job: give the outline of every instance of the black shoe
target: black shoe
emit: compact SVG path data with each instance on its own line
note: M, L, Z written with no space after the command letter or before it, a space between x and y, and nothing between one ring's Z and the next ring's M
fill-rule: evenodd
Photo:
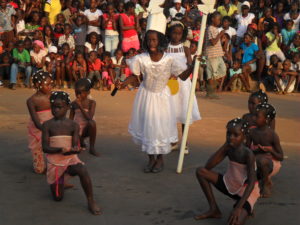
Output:
M16 90L16 84L12 83L9 85L10 90L11 89L12 90Z
M157 168L158 167L153 167L152 169L152 173L157 173L162 172L164 167L163 164L161 166Z
M148 173L152 172L153 165L151 166L152 165L147 165L146 167L145 165L144 172L144 173Z

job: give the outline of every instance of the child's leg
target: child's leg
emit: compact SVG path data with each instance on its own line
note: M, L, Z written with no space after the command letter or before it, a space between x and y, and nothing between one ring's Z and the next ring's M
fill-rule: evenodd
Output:
M225 91L229 91L228 90L231 86L234 81L236 80L237 76L235 75L233 75L230 79L228 83L225 88Z
M158 173L162 171L163 169L164 163L163 159L163 155L162 154L158 154L160 155L157 155L157 158L154 166L152 170L153 173Z
M57 201L61 201L63 199L64 195L64 173L56 182L50 185L51 192L54 200Z
M145 174L146 173L150 173L152 170L152 169L156 162L155 156L154 155L150 155L149 153L148 157L149 159L148 163L144 169Z
M241 225L245 224L246 220L248 217L249 216L247 211L243 208L242 207L241 212L239 216L236 220L232 221L230 221L229 220L228 225Z
M96 152L95 148L96 132L97 134L96 123L94 120L90 120L87 125L84 129L81 138L84 139L80 141L83 142L85 137L89 137L90 143L90 148L89 150L90 154L97 156L99 156L99 153Z
M64 84L64 82L62 78L62 75L60 66L58 66L57 65L56 70L57 83L58 81L57 85L58 84L60 88L62 88Z
M218 207L214 196L212 191L211 182L213 185L217 184L218 178L219 178L219 174L202 167L198 167L196 171L196 175L199 183L200 183L202 189L208 201L209 205L209 210L206 212L195 217L196 220L204 219L209 218L219 218L221 217L221 213Z
M273 169L273 165L272 160L262 155L257 155L256 158L257 167L258 171L257 170L258 176L261 180L262 183L261 192L262 197L266 198L270 197L271 193L272 182L269 176L272 172Z
M99 208L94 199L93 193L92 184L89 174L85 166L81 164L75 164L77 165L72 165L68 167L67 172L72 176L78 175L80 179L81 184L85 193L88 203L88 207L91 212L96 215L102 214L101 213L100 208Z
M243 74L244 84L247 91L250 91L250 87L249 76L251 72L251 67L249 65L245 65L244 67L243 65L242 71L243 69Z
M289 90L291 85L292 85L296 78L296 76L289 76L289 80L287 85L284 91L287 93Z
M219 79L219 85L218 92L222 92L223 88L224 80L225 80L225 76L223 76L223 77Z
M274 77L276 85L277 85L277 88L279 92L283 92L282 85L281 87L280 81L280 77L277 75L274 76Z

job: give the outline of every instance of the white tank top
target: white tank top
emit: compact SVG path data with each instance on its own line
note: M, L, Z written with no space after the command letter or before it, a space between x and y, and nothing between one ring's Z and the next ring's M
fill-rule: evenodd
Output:
M180 67L181 71L182 72L186 70L187 68L187 60L186 55L185 53L183 44L182 43L178 45L175 45L169 44L167 49L167 53L174 58L176 64Z

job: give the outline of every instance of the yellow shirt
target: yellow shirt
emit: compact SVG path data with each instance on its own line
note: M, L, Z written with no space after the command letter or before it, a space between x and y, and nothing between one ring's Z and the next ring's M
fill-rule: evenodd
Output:
M237 12L237 7L234 5L230 4L229 6L229 10L227 13L227 9L226 11L225 6L219 6L217 9L217 11L223 16L221 17L227 16L231 16L233 15L236 10Z
M280 46L279 48L277 41L278 41L278 37L277 40L274 41L271 45L266 48L266 51L278 51L280 50ZM268 32L267 34L266 32L266 36L270 42L271 41L273 40L275 36L272 32ZM279 39L281 40L281 36Z
M49 13L49 20L51 25L53 25L56 21L56 17L60 12L61 14L61 9L62 7L60 1L61 0L47 0L45 6L44 11L48 13Z

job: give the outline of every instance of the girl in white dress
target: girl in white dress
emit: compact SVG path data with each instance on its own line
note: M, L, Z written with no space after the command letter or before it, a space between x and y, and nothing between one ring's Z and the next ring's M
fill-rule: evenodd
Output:
M170 40L170 42L167 49L167 53L171 55L174 59L176 64L180 69L180 73L187 69L188 65L192 63L192 57L191 59L190 48L183 46L183 41L186 39L187 31L182 23L178 21L173 21L168 31L168 35ZM178 79L179 85L179 90L177 94L173 96L175 105L175 109L177 114L177 122L182 124L182 133L183 131L187 113L189 97L192 84L190 78L184 80ZM194 101L192 111L192 116L190 121L191 125L194 121L200 120L201 118L195 94L194 97ZM188 147L185 152L188 153Z
M129 126L129 132L133 137L134 142L142 146L142 151L147 153L149 157L149 161L143 172L152 172L156 173L162 171L163 167L163 155L168 154L171 150L171 143L177 142L178 137L176 123L176 113L174 113L174 103L167 85L169 79L171 75L175 75L184 80L188 78L194 67L191 65L184 71L176 64L173 57L164 52L167 46L167 42L165 37L162 33L152 30L148 30L145 37L144 44L145 53L140 54L128 60L128 64L134 75L143 75L143 80L136 95L131 120ZM124 87L136 77L132 76L121 84L116 83L118 88Z

